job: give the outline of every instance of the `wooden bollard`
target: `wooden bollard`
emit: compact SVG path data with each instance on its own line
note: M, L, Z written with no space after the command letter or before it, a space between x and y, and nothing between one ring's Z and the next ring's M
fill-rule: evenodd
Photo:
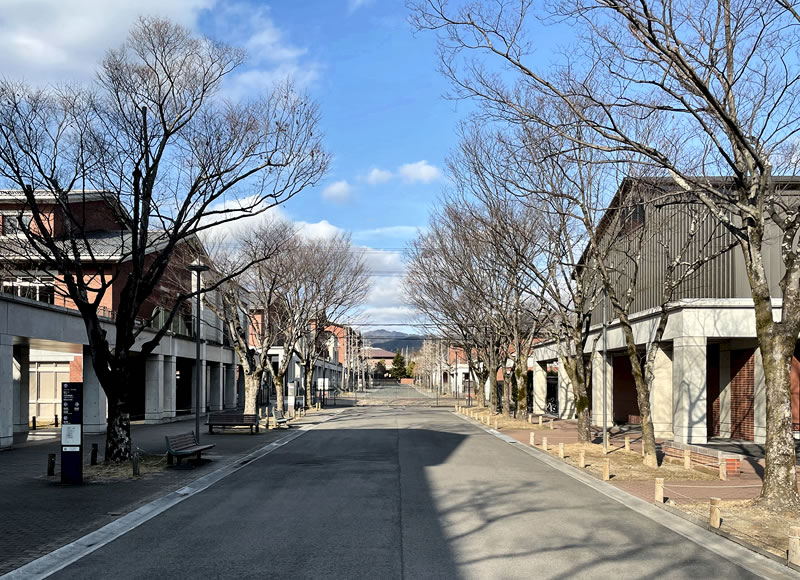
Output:
M547 451L548 451L548 441L547 437L543 437L542 440L542 447L541 445L542 450Z
M93 443L91 448L90 457L90 465L95 466L93 465L97 465L98 448L98 444L97 443Z
M554 428L554 420L552 418L550 420L549 427L552 431Z
M664 478L655 478L655 488L654 503L664 504Z
M602 479L607 482L610 478L610 459L606 457L603 461Z
M683 459L684 457L684 468L687 469L691 469L692 467L691 452L690 450L684 450Z
M721 525L721 517L720 504L721 500L720 498L712 497L710 499L709 526L716 529L719 529Z
M564 459L565 458L565 454L564 443L562 442L560 443L559 444L559 457L560 459Z
M719 478L722 482L727 480L727 463L724 457L720 451L719 456Z
M37 428L37 423L36 416L32 416L31 421L31 430L34 430L34 432Z
M529 436L529 442L530 446L535 447L535 432L531 432Z
M540 416L538 418L538 425L541 427L543 424L543 418L544 417Z
M631 451L631 447L630 436L625 436L624 441L625 439L625 450L626 452L630 452Z
M47 476L54 476L55 472L56 454L54 453L48 453Z
M527 420L529 424L532 424L533 422L533 416L532 414L528 414Z
M586 463L585 460L585 450L580 450L579 452L578 465L581 468L585 468Z
M498 425L498 420L496 417L493 421L493 428L496 430L498 430L499 426Z
M132 476L140 476L140 457L138 452L133 454L132 461Z
M800 566L800 526L791 526L789 532L789 539L788 562L796 566Z

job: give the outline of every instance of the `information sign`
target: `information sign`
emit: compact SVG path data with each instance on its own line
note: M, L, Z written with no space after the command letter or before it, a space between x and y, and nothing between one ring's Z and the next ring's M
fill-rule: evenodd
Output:
M82 428L83 411L82 406L82 392L83 382L63 382L62 387L62 414L63 420L62 425L61 474L61 483L82 484L83 459Z

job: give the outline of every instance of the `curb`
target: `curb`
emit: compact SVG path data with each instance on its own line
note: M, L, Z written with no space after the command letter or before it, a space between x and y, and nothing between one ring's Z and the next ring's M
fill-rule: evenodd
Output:
M507 443L533 458L588 486L609 498L661 525L758 576L769 578L799 578L796 574L783 562L765 556L753 546L737 541L731 542L728 535L709 531L690 520L625 492L566 463L537 448L528 446L509 436L453 411L454 415Z
M205 490L254 461L262 458L320 425L336 417L342 411L338 411L316 423L300 426L294 431L281 438L236 459L230 463L202 476L179 489L146 504L110 523L48 554L30 562L0 577L1 580L44 579L83 558L187 499Z

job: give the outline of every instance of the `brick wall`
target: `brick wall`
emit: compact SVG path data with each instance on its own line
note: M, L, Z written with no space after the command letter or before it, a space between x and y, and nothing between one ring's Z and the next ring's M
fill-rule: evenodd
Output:
M731 351L731 375L730 396L731 438L749 441L754 441L754 375L755 351L750 349Z

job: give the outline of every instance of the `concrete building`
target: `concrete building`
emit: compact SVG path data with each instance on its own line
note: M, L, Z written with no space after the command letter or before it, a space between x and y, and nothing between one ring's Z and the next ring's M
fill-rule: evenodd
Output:
M617 273L617 292L633 289L633 304L629 310L636 347L643 355L647 348L656 348L655 379L651 395L652 415L656 436L686 443L704 443L715 437L763 443L766 435L766 397L760 351L757 347L753 304L740 247L722 251L733 241L730 233L716 226L712 219L693 222L700 232L689 251L696 251L701 243L710 254L721 253L679 284L667 307L668 319L662 338L657 344L652 344L661 309L661 294L669 253L662 250L683 243L691 225L684 206L652 203L655 195L663 195L672 181L653 179L643 188L632 180L625 180L610 207L599 227L603 242L611 248L609 260ZM601 425L604 377L606 384L606 403L610 425L640 422L630 362L625 351L625 337L608 304L607 343L602 339L602 300L598 300L593 313L584 355L591 369L591 408L593 425ZM535 411L542 412L547 402L547 366L561 367L554 342L537 343L528 364L533 368ZM768 228L765 246L768 257L767 273L774 302L773 316L779 317L780 298L779 281L783 273L777 228ZM558 415L567 419L575 416L571 385L565 373L559 371L557 385ZM796 350L792 363L792 408L796 432L800 430L800 353ZM786 195L793 195L800 184L796 179L775 178ZM635 235L641 245L636 254L615 248ZM581 275L591 275L591 265L587 264ZM603 363L602 350L607 350L607 363ZM638 278L632 283L634 268ZM641 257L635 263L632 254Z

